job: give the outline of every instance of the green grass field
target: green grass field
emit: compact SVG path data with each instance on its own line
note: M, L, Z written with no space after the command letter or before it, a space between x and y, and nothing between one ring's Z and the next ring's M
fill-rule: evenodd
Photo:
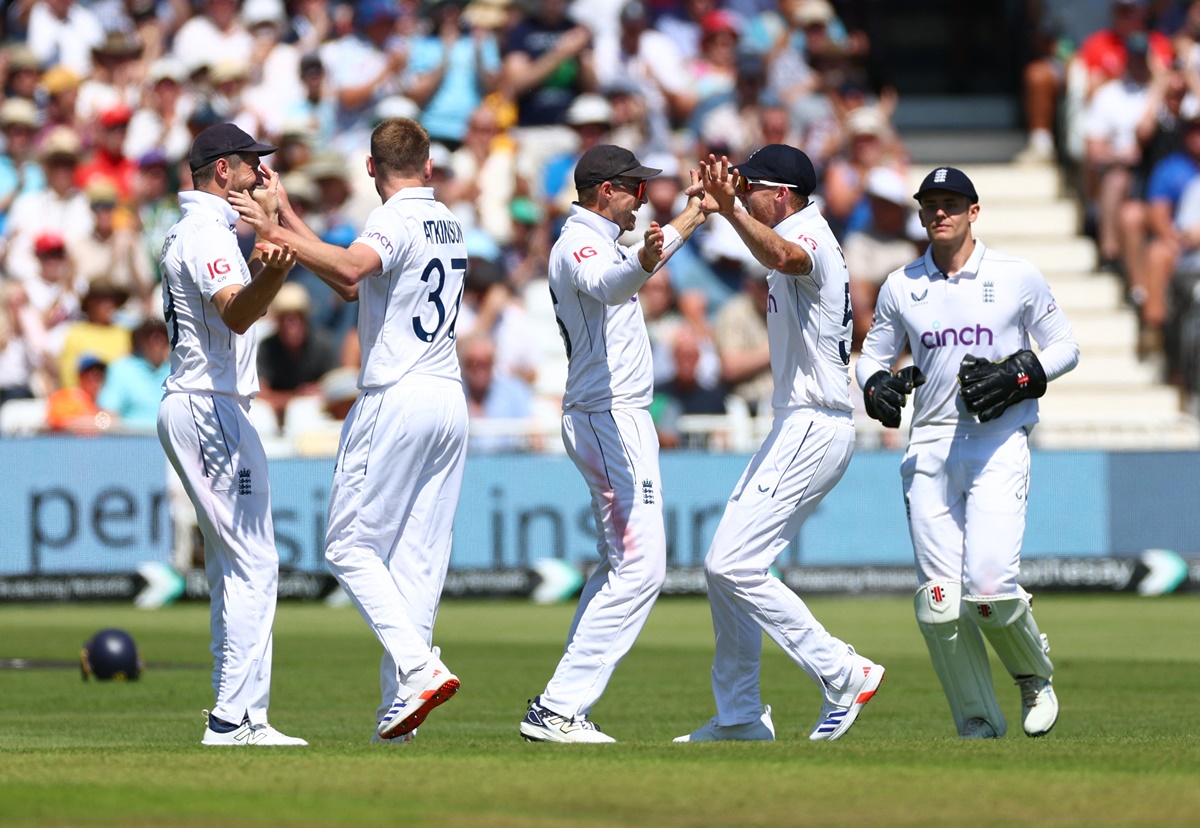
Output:
M1044 595L1037 600L1038 620L1051 637L1062 715L1053 733L1034 741L1020 733L1018 691L993 662L1010 736L985 743L958 740L906 598L820 599L810 604L828 628L889 669L886 683L850 733L836 743L810 743L806 737L819 709L818 690L768 641L764 647L763 697L774 709L777 743L674 745L669 740L702 724L713 714L708 678L713 638L706 602L664 598L592 716L620 744L593 747L526 744L516 733L527 699L541 690L558 657L573 607L504 602L447 602L435 636L463 685L457 697L430 717L414 744L397 746L368 745L377 698L378 644L353 609L284 604L277 614L271 721L282 731L309 739L310 748L234 750L201 747L201 709L210 705L206 605L185 605L149 613L118 606L9 606L0 608L0 658L72 659L87 636L106 625L131 631L151 669L137 683L81 683L77 669L0 670L0 826L117 825L127 826L360 825L514 826L1067 825L1194 825L1200 823L1200 600L1187 596L1157 599Z

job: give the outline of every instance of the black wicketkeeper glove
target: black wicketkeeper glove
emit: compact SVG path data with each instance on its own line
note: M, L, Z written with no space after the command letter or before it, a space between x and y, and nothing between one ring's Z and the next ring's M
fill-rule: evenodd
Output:
M906 402L907 395L925 382L926 378L917 366L912 365L893 373L882 370L871 376L864 386L864 398L866 411L870 417L877 420L887 427L896 428L901 424L901 410Z
M962 360L958 374L961 396L967 409L978 417L980 422L986 422L1001 416L1009 406L1026 399L1039 398L1044 395L1047 385L1046 374L1036 355L1031 350L1021 350L998 362L994 362L968 354Z

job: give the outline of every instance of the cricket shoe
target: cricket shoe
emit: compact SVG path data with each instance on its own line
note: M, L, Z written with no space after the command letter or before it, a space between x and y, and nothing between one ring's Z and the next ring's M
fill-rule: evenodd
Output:
M1058 718L1059 706L1050 678L1042 678L1038 676L1018 677L1015 682L1020 688L1022 700L1022 722L1025 733L1031 737L1042 737L1053 728Z
M773 741L775 737L775 730L771 717L771 707L767 704L760 718L752 722L727 726L719 725L716 716L708 723L690 734L678 737L672 741L679 743L688 742L737 741Z
M401 736L389 739L380 736L377 731L372 733L370 744L380 744L386 746L396 746L414 742L418 731L414 730Z
M205 733L202 739L202 745L209 746L307 746L308 742L299 738L286 736L267 723L252 725L246 719L235 730L227 732L214 731L210 725L206 725ZM204 711L205 718L208 719L208 711Z
M851 651L853 659L849 682L835 701L825 700L822 705L818 722L808 738L814 741L834 741L844 735L854 723L864 706L875 694L885 675L885 668Z
M530 702L527 714L520 725L520 732L526 741L539 742L582 743L616 743L615 739L603 733L597 725L583 716L569 718L558 714L540 705L540 696Z
M959 735L964 739L993 739L998 738L998 734L991 724L987 720L980 718L971 718L964 722L962 730Z
M393 739L411 732L421 725L432 710L452 698L459 689L460 682L435 655L419 670L410 675L407 681L401 683L397 697L377 728L378 735L385 739Z

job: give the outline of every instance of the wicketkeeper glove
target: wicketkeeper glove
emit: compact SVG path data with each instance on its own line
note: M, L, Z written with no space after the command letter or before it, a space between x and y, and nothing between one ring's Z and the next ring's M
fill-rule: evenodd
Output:
M1047 385L1046 374L1036 355L1031 350L1021 350L996 363L968 354L961 362L958 374L961 396L967 409L973 414L977 415L980 422L986 422L1001 416L1009 406L1026 399L1039 398L1044 395Z
M906 403L907 395L925 382L926 378L917 366L912 365L893 373L882 370L871 376L864 386L864 395L865 407L868 415L882 423L885 427L896 428L901 424L901 410Z

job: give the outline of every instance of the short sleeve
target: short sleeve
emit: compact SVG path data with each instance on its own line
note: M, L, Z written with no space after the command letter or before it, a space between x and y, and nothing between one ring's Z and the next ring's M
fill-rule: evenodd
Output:
M382 265L382 273L388 272L401 261L411 238L413 233L406 232L405 219L393 210L378 207L369 215L365 226L354 242L368 246L379 255Z
M249 284L249 272L233 233L220 230L214 225L213 230L197 232L189 239L190 243L181 246L181 256L183 260L184 272L189 273L196 282L203 298L210 301L216 293L229 286Z

